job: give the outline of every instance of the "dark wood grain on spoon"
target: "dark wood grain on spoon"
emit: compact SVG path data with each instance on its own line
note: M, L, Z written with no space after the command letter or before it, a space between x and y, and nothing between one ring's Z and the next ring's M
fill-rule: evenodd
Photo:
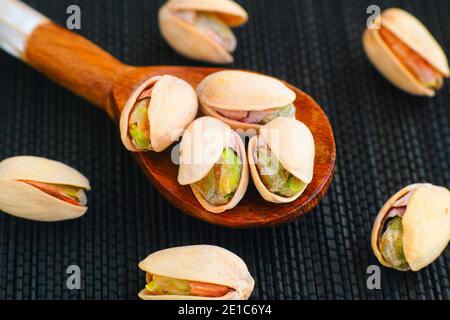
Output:
M118 121L121 111L132 92L145 80L156 75L169 74L183 79L195 87L205 76L223 69L167 66L143 67L134 67L123 64L94 44L82 37L52 23L47 23L37 28L29 39L25 56L26 61L35 68L60 84L94 104L103 108L114 120ZM180 210L207 222L224 226L240 228L277 225L288 222L306 213L314 208L325 194L331 182L334 170L336 154L334 137L329 121L321 108L312 98L296 87L289 85L297 94L295 105L297 109L296 117L310 128L315 140L316 153L313 179L302 196L295 201L287 204L274 204L264 201L251 182L244 198L235 208L220 214L214 214L203 209L194 196L189 186L182 186L177 183L178 166L171 161L171 147L161 153L134 153L135 157L148 177L161 194Z

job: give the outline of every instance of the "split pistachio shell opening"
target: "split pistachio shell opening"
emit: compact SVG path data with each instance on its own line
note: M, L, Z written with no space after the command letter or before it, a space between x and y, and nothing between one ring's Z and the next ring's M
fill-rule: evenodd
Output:
M138 295L141 299L148 300L247 300L252 293L255 283L246 265L242 259L233 253L220 247L208 245L194 245L166 249L153 253L139 263L139 268L146 272L146 287Z
M190 185L195 196L201 205L207 210L214 213L219 213L235 207L243 197L247 189L249 174L245 147L240 137L226 124L212 117L201 117L192 122L183 134L180 149L180 163L178 181L181 185Z
M442 87L444 78L450 76L448 61L443 50L424 25L417 19L406 11L392 7L382 13L380 19L380 28L366 29L363 36L363 45L368 58L381 74L399 88L411 94L425 96L434 96L436 91Z
M86 203L86 197L84 191L90 189L89 181L80 173L74 169L62 163L44 158L28 156L19 156L3 160L0 164L0 211L22 218L39 221L57 221L73 219L84 215L87 210Z
M210 75L203 80L198 86L196 90L199 98L201 110L204 115L211 116L216 118L226 123L231 127L235 129L253 129L257 130L263 125L278 117L288 117L295 118L295 109L294 102L296 98L295 92L287 87L283 82L271 77L244 71L221 71Z
M170 0L159 10L159 25L161 33L168 43L179 53L191 59L214 63L224 64L233 62L233 57L231 54L235 49L237 45L237 41L230 27L236 27L245 23L248 18L246 11L236 3L230 0Z
M174 142L178 140L187 126L195 117L198 111L198 100L194 90L187 82L178 78L168 75L164 75L151 78L146 81L131 95L122 112L120 120L121 139L127 149L134 152L151 151L160 152L164 150Z
M314 139L309 129L301 122L295 119L280 117L261 127L259 135L250 139L248 147L248 155L250 170L255 186L263 198L267 201L275 203L286 203L291 202L298 198L304 191L313 178L313 172L315 152Z
M417 271L427 266L440 256L447 246L450 239L450 192L447 188L426 184L413 184L404 188L391 197L380 211L374 223L371 240L372 248L380 263L387 267L393 268L402 271Z

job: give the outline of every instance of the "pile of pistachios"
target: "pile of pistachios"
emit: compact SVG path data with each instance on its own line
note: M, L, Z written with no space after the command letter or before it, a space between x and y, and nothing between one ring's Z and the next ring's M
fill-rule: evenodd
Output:
M282 83L272 78L241 71L223 71L212 74L201 81L196 90L203 116L193 121L186 127L180 145L180 164L178 182L183 185L189 185L200 204L208 211L218 213L231 209L244 197L250 178L264 200L274 203L284 203L293 201L301 195L313 179L315 150L313 137L309 129L296 119L295 93ZM416 184L405 188L391 198L378 215L372 232L372 246L375 254L383 265L403 271L411 270L417 271L434 261L445 249L450 239L450 194L448 189L427 184ZM389 9L382 13L380 27L368 28L363 35L363 45L368 58L381 73L396 86L410 94L432 96L443 86L444 80L450 74L447 59L442 49L421 22L408 13L400 9ZM160 10L160 28L163 36L176 51L189 58L217 63L228 63L233 61L231 54L236 47L237 41L229 27L246 23L247 15L243 9L230 1L184 1L170 0ZM147 271L147 285L140 295L144 299L161 298L165 295L186 296L197 296L196 286L189 283L190 279L180 281L177 277L160 277L156 273ZM216 294L226 296L229 292L221 282L221 287L211 286L207 292L198 296L213 298ZM238 134L240 130L254 130L255 134L249 141L247 149ZM209 134L211 130L215 132L213 136Z
M201 206L209 212L218 213L234 208L244 196L247 190L250 173L257 188L263 199L275 203L292 202L300 196L312 180L315 154L314 139L309 129L295 118L295 92L275 78L244 71L221 71L210 75L203 79L195 90L183 80L167 75L159 76L145 81L131 96L126 104L121 116L120 123L122 141L127 149L134 152L163 151L181 137L178 182L182 185L189 185ZM238 131L253 130L255 137L251 140L247 151ZM204 116L195 119L198 111L198 100Z

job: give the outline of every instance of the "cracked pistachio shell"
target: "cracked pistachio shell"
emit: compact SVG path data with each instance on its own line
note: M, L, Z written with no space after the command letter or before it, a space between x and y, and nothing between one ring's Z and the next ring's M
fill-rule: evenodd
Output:
M250 170L255 186L263 198L267 201L275 203L286 203L291 202L298 198L304 191L309 183L312 181L314 164L315 150L314 139L308 127L298 120L284 117L280 117L275 119L260 128L259 134L285 169L305 184L305 187L297 194L291 197L283 197L270 192L261 180L256 163L255 152L257 146L258 136L255 136L250 139L248 147L248 155Z
M403 251L406 259L412 271L417 271L427 266L440 256L447 246L450 239L450 193L448 189L430 184L413 184L404 188L391 197L381 209L376 219L372 230L371 243L374 252L380 263L387 267L391 267L388 262L384 259L380 250L379 241L382 235L384 226L388 217L387 215L395 202L409 192L412 192L402 219L403 233Z
M396 8L392 8L385 11L381 14L381 27L388 30L414 51L445 77L449 77L450 73L447 58L443 50L434 38L423 24L411 14L403 10ZM401 89L411 94L425 96L435 96L435 91L423 85L402 63L394 54L381 37L378 29L366 29L363 36L363 47L369 59L382 75L396 86Z
M224 117L214 110L216 108L235 111L259 111L286 106L294 102L296 98L295 92L287 87L284 83L272 77L244 71L220 71L207 76L196 88L200 103L200 107L203 114L214 117L226 123L231 127L235 129L253 129L257 130L262 126L259 124L251 124L233 120Z
M146 81L136 89L127 102L121 114L120 123L121 138L124 145L128 150L135 152L141 152L133 143L129 133L129 120L130 114L139 97L144 90L152 87L148 116L150 125L150 141L152 150L156 152L160 152L164 150L174 142L182 135L183 131L196 116L198 111L198 100L193 88L185 81L170 75L164 75L151 78Z
M194 245L190 246L176 247L155 252L139 263L139 268L147 273L173 278L192 281L221 285L234 289L226 295L219 298L212 298L192 296L162 295L157 296L151 295L146 295L143 289L139 294L140 298L146 300L182 300L186 299L197 300L247 300L252 293L255 283L244 261L239 257L233 253L223 248L209 245Z
M67 185L81 188L86 190L90 190L90 184L86 177L74 169L62 163L44 158L29 156L19 156L3 160L0 164L0 210L15 216L31 220L42 221L56 221L67 220L77 218L85 214L87 207L83 206L77 206L56 198L24 182L17 180L29 180L44 183L52 184Z
M179 18L175 13L178 11L188 11L214 13L227 25L231 27L239 26L245 23L248 18L246 11L238 4L230 0L170 0L159 10L159 25L162 35L171 46L179 53L191 59L215 63L229 63L233 62L233 57L226 49L212 39L193 27L193 26Z
M245 147L240 137L226 124L212 117L201 117L192 122L186 130L183 135L180 148L180 163L178 177L178 182L182 185L190 185L204 178L218 161L224 149L230 141L236 141L236 147L242 161L242 169L241 176L238 187L233 197L227 204L219 206L214 206L209 203L193 188L191 188L196 198L205 209L211 212L219 213L235 207L243 197L247 189L249 176L247 160Z

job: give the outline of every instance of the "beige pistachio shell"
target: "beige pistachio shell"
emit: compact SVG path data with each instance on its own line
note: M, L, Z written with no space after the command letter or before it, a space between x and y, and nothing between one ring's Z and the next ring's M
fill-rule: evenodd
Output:
M284 117L280 117L269 122L260 129L260 134L275 155L286 170L302 181L308 184L312 181L314 164L315 150L314 138L311 132L307 126L298 120Z
M146 300L182 300L186 299L197 300L244 300L248 299L252 292L254 287L254 280L250 274L246 265L242 259L233 253L223 248L209 245L194 245L192 246L187 246L171 248L155 252L139 263L139 268L147 273L179 279L221 285L234 289L223 297L217 298L196 297L191 296L162 295L158 296L146 295L143 289L139 294L140 298Z
M404 10L393 8L383 12L381 16L381 26L390 31L425 60L432 66L446 77L450 75L447 57L442 49L423 24L413 16ZM363 36L363 47L369 59L376 68L391 82L399 88L411 94L426 96L435 96L435 91L423 85L402 63L385 43L379 33L379 29L366 29Z
M30 156L17 156L0 161L0 181L17 180L30 180L53 184L71 185L85 189L90 190L89 180L76 170L60 162L40 157Z
M191 25L178 17L173 13L179 11L211 12L217 15L228 25L232 27L238 26L245 23L248 18L246 11L235 2L228 0L170 0L159 10L159 25L162 35L171 46L179 53L187 57L192 59L216 63L229 63L233 62L233 57L226 49L209 37L197 30Z
M80 173L74 169L62 163L44 158L28 156L20 156L7 159L0 163L0 210L15 216L27 219L41 221L57 221L77 218L83 215L87 211L87 207L83 206L76 206L51 196L26 183L17 180L28 180L45 183L67 185L79 187L90 191L89 181Z
M128 132L129 128L129 118L133 108L137 100L143 91L149 87L153 87L148 113L150 128L150 139L152 151L159 152L164 150L174 142L178 140L184 130L195 117L198 111L198 101L194 89L185 81L170 75L164 75L151 78L146 81L136 89L127 102L121 114L120 123L121 138L123 143L128 150L135 152L141 151L134 145Z
M180 146L180 164L178 176L178 182L182 185L186 185L194 183L204 178L218 160L224 147L231 137L232 131L230 127L224 123L212 117L201 117L192 122L187 128L183 134Z
M389 262L385 261L379 247L379 239L382 234L384 225L389 211L395 202L409 192L413 193L408 203L402 219L403 233L403 249L406 259L412 271L417 271L425 267L434 261L446 248L450 239L450 193L448 189L430 184L413 184L402 189L389 199L380 211L374 223L371 240L372 248L380 263L390 268Z
M214 117L226 123L235 129L258 129L262 126L258 124L249 124L225 118L215 111L214 108L229 110L261 111L273 108L282 107L286 106L294 102L296 98L295 92L287 87L283 82L271 77L254 73L242 71L221 71L212 74L205 78L198 86L196 90L199 98L201 110L203 114Z
M242 160L243 166L239 185L233 198L227 204L220 206L213 206L209 203L193 188L191 188L196 198L205 209L211 212L218 213L225 211L234 207L243 197L247 189L249 177L247 159L244 145L240 137L226 124L212 117L201 117L192 122L184 132L180 147L180 163L178 177L178 182L182 185L190 185L204 178L214 166L219 159L223 150L231 140L237 141L237 147Z
M448 60L443 50L429 31L418 19L409 13L401 9L396 8L392 8L385 11L382 16L382 25L403 41L406 45L412 49L422 57L437 70L447 77L450 75Z

